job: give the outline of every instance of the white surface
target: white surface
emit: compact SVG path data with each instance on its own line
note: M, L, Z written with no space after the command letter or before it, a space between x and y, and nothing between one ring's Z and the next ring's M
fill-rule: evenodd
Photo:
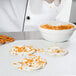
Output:
M41 33L44 39L49 40L47 41L60 42L67 41L71 36L76 29L76 26L75 28L66 30L54 30L48 29L40 28ZM46 24L41 24L43 25L48 24L53 26L64 25L70 24L72 23L62 22L55 21L52 21L48 22L44 23ZM74 25L73 23L72 25Z
M25 45L23 44L28 45L32 45L36 48L47 48L51 46L51 45L55 45L56 44L43 40L29 40L17 41L7 44L6 44L2 46L0 46L0 75L3 76L52 76L67 75L76 75L76 38L71 39L69 42L62 43L58 43L58 46L62 46L63 47L69 51L69 54L65 56L59 57L52 57L48 55L41 53L43 54L38 54L47 59L47 64L45 68L39 71L33 72L19 71L16 69L17 68L13 66L12 63L17 61L21 59L20 58L16 56L14 57L10 55L9 54L9 50L10 50L12 46L19 45Z

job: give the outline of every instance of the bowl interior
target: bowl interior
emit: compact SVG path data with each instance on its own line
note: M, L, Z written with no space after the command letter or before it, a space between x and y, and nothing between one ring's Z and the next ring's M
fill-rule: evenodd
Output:
M75 24L68 22L55 21L49 21L45 22L39 25L41 26L47 24L54 26L65 25L71 24L75 26L75 28L76 28ZM50 30L52 29L48 29L46 30ZM72 29L67 29L70 30ZM44 29L43 27L42 29ZM41 28L41 27L40 26L40 28ZM73 27L73 29L74 29L74 28Z

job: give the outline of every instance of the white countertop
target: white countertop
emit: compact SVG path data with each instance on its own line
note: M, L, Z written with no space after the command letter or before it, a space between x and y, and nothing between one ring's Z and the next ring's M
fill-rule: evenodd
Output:
M76 75L76 33L75 31L73 35L68 42L61 43L57 43L59 47L60 46L61 46L68 50L69 54L68 52L68 55L60 57L52 57L48 55L42 54L43 57L46 58L48 63L45 68L39 71L33 72L19 71L11 64L14 59L13 57L9 56L7 51L10 50L11 47L17 45L17 44L19 45L23 44L21 45L25 44L28 45L32 45L37 48L39 47L40 48L47 48L51 46L51 45L55 45L53 43L45 40L44 41L39 32L25 32L24 34L26 35L23 35L23 33L22 34L20 33L4 33L4 34L15 37L16 39L16 41L12 43L6 44L2 46L0 46L0 52L1 50L0 57L1 62L0 65L1 63L0 68L1 66L0 70L0 74L3 76L6 76L4 75L9 76L56 76L71 75ZM21 37L19 38L23 37L24 36L24 38L20 39L17 37Z

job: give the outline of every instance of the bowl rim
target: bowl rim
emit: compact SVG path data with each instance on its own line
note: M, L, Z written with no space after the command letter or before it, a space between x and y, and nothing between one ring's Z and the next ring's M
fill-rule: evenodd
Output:
M39 28L44 30L51 31L67 31L72 30L76 30L76 25L72 23L68 22L65 22L65 23L74 25L75 27L71 29L66 29L68 30L64 29L66 30L55 30L42 28L40 26L42 26L41 24L39 27ZM50 23L45 23L48 24ZM50 20L50 22L51 22L51 21ZM55 21L54 20L54 22L55 22ZM56 22L57 22L57 21L56 20Z

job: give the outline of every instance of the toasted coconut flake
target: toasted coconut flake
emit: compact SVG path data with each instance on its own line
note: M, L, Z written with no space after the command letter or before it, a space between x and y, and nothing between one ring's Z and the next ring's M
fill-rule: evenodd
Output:
M45 64L47 64L46 59L44 59L39 56L33 55L31 58L30 56L27 58L25 58L20 62L15 63L17 64L19 70L24 70L22 69L26 70L28 69L31 70L35 70L44 68ZM18 65L19 64L21 65ZM26 67L27 67L27 68L26 69Z

